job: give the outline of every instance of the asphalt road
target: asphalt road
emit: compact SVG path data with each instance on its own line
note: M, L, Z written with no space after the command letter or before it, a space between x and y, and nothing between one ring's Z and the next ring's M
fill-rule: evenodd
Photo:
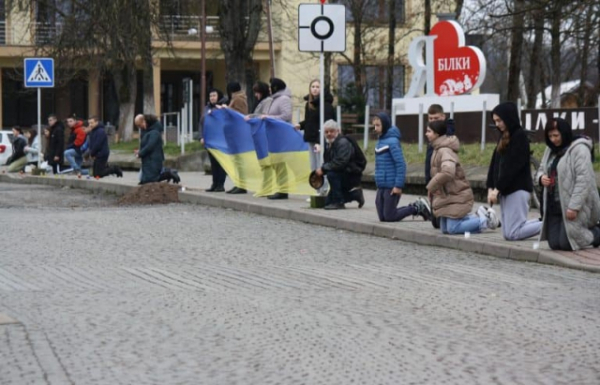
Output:
M115 197L47 187L0 184L0 313L18 322L0 325L0 384L417 384L600 384L600 275L538 264L531 264L378 238L233 211L179 204L148 207L115 207Z

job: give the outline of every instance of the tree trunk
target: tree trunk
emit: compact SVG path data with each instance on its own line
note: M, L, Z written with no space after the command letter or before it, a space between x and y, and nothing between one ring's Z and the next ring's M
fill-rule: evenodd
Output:
M588 65L587 65L589 58L591 40L592 28L592 15L593 11L592 6L588 6L586 10L586 14L583 40L582 43L583 44L581 56L580 78L580 82L578 92L579 106L587 106L586 93L586 84L588 73Z
M520 91L519 87L520 83L521 63L523 40L524 12L524 0L515 0L512 18L513 23L512 27L511 38L510 56L508 80L508 85L507 100L516 101L520 95Z
M134 113L137 89L137 76L135 68L131 65L124 65L122 69L116 70L113 74L119 100L119 137L121 141L129 141L133 139L133 125Z
M394 79L394 67L395 45L396 41L395 37L396 31L396 21L395 12L396 0L388 0L389 23L388 38L388 59L386 87L386 108L392 113Z
M429 34L431 27L431 17L432 15L431 0L425 0L424 3L424 34L427 35Z
M462 11L464 3L464 0L456 0L455 11L455 16L456 20L460 20L460 18Z
M560 32L561 20L560 13L561 8L559 4L556 4L556 8L553 13L551 23L551 52L550 59L552 68L551 83L552 87L551 98L551 108L560 108L561 67L560 52L561 45L560 38Z
M535 108L536 100L538 89L535 85L539 83L539 78L536 82L536 73L538 73L541 62L540 60L543 46L544 22L544 14L542 9L534 11L532 15L534 22L534 40L531 55L528 80L527 85L527 104L528 108ZM543 89L544 84L540 84L541 88Z
M153 64L153 60L150 42L149 43L146 52L145 57L142 59L144 63L143 74L143 110L144 114L150 114L155 115L156 111L154 93L154 81Z
M220 0L218 4L219 6L219 26L221 47L225 57L226 73L226 82L237 81L242 85L242 89L246 89L246 66L248 62L252 60L252 53L261 28L262 5L262 0Z

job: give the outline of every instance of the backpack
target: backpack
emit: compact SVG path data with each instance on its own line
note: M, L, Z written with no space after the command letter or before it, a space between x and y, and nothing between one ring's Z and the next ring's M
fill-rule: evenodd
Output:
M355 139L349 135L345 135L344 138L346 138L352 145L354 149L354 160L353 158L354 163L360 170L362 173L365 169L367 164L367 160L362 150Z

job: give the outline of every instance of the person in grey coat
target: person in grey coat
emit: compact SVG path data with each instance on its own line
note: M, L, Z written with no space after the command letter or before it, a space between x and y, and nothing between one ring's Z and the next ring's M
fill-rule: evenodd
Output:
M539 240L547 240L551 249L568 251L581 249L591 246L596 247L600 246L600 228L598 224L600 217L600 202L592 160L593 145L590 138L582 136L573 137L571 125L560 117L549 120L545 128L545 135L547 146L539 169L536 175L536 182L544 187L543 200L543 225Z

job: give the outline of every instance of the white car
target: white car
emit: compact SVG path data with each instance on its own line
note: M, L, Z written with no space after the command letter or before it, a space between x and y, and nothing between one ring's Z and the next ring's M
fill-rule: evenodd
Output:
M4 130L0 132L0 166L5 165L6 161L12 154L12 143L13 135L12 131Z

